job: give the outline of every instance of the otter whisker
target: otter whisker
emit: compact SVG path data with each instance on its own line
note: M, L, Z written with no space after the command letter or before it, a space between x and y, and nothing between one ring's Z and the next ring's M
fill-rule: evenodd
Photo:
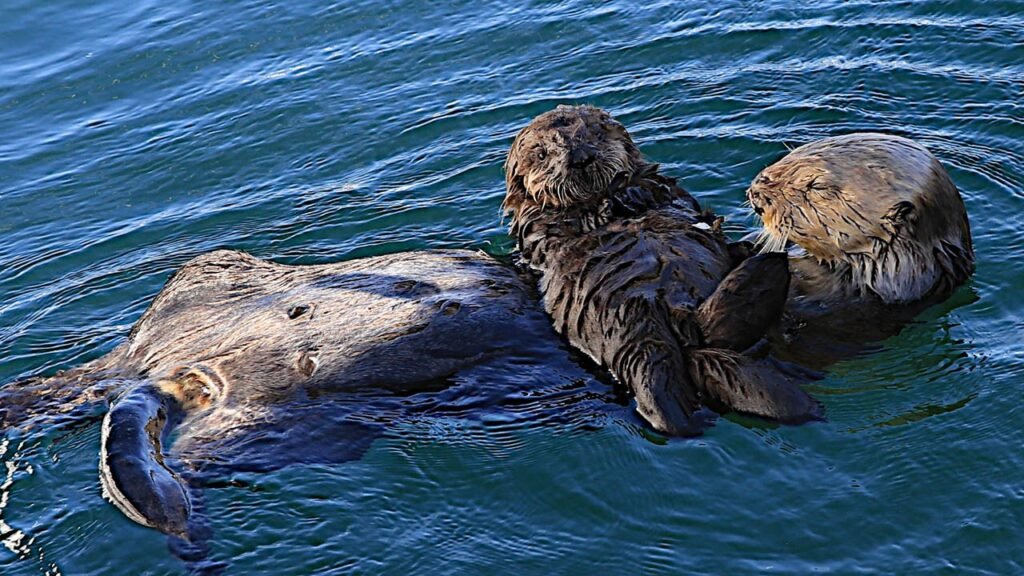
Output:
M766 227L758 231L758 235L755 241L755 245L760 253L780 252L784 250L791 232L789 228L782 231L776 232Z

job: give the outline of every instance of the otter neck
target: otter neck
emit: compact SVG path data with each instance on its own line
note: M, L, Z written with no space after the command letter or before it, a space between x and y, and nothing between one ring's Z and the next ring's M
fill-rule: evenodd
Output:
M803 250L789 255L793 274L792 286L796 293L805 295L809 300L834 301L838 298L866 300L878 300L887 304L897 304L929 299L944 299L967 280L973 270L973 254L968 243L966 250L958 239L940 239L928 242L894 236L889 242L875 242L871 252L845 253L834 259L821 259Z

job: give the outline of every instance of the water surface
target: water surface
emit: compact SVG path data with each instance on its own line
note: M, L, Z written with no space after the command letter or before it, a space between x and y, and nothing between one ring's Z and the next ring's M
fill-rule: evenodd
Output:
M966 198L979 264L972 283L871 356L842 363L811 390L827 405L828 423L778 428L725 419L699 440L662 442L643 433L627 408L593 400L609 392L601 382L563 383L566 418L537 417L551 407L528 404L516 410L451 412L398 420L359 460L240 475L232 485L205 492L214 532L212 559L230 563L231 573L791 574L798 573L1008 574L1024 571L1019 532L1024 516L1024 411L1019 400L1024 362L1020 350L1024 280L1024 108L1024 5L1014 2L834 2L830 3L704 2L348 2L329 7L320 2L90 2L10 0L0 11L0 381L55 371L98 357L119 343L173 270L197 253L228 246L287 263L317 263L411 249L462 246L504 255L512 249L499 218L503 157L514 133L534 116L560 103L589 103L608 108L629 127L647 155L728 220L728 232L742 235L753 223L740 204L751 177L790 148L827 135L877 129L922 141L944 162ZM186 571L160 534L133 524L102 499L96 470L100 427L95 419L76 427L6 434L0 441L0 573L9 574L177 574ZM488 376L495 384L546 376L526 371Z

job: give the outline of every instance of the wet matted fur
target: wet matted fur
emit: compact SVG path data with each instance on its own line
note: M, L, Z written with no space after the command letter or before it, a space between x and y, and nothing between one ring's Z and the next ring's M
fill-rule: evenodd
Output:
M534 119L514 140L507 159L505 210L524 262L538 273L545 306L557 329L568 341L607 368L636 395L638 412L659 431L683 435L699 433L702 425L694 416L703 405L719 411L733 409L786 422L798 422L820 417L820 406L797 386L795 380L770 359L755 360L742 354L780 314L789 283L785 255L765 255L748 259L744 246L730 245L719 230L720 220L702 211L695 199L643 158L625 128L604 111L590 106L561 106Z
M331 391L350 398L371 397L385 407L389 396L433 390L474 369L524 365L536 361L557 372L569 365L573 373L586 374L567 357L533 291L514 267L476 251L440 250L384 255L330 264L293 266L269 262L240 252L221 250L195 257L174 274L133 328L125 343L87 365L53 376L0 386L0 426L8 429L95 412L96 404L111 403L102 423L100 473L104 495L132 520L174 536L183 558L200 561L202 551L185 549L203 540L202 515L196 515L196 485L209 477L208 471L266 469L319 458L350 458L365 450L386 414L349 419L351 408L329 400ZM484 389L476 401L490 397Z
M970 229L965 207L957 188L936 158L919 144L903 137L872 133L859 133L820 140L797 148L782 159L761 171L747 191L749 202L763 221L763 242L769 251L782 251L790 242L803 250L793 254L796 271L806 271L795 276L793 289L816 300L872 295L889 304L910 302L929 297L945 298L968 279L975 266Z

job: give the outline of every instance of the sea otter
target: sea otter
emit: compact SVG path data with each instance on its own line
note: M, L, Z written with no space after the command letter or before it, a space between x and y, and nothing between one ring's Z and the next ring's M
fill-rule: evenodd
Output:
M111 407L102 421L100 472L104 495L134 521L177 537L192 538L194 494L184 476L206 466L225 467L229 471L303 460L305 454L347 451L346 442L361 442L358 432L383 422L385 408L402 411L414 401L393 396L444 389L473 370L524 370L536 360L549 372L577 380L588 374L569 358L530 289L514 267L483 254L459 249L393 254L324 265L292 266L264 261L240 252L222 250L199 256L183 266L164 287L121 345L92 363L59 375L0 387L0 423L6 431L33 421L32 416L64 418L74 407L110 398ZM343 398L370 397L378 409L360 418L346 420L346 405L326 403L330 391ZM481 401L501 391L473 389L451 402ZM318 432L314 443L300 433L306 428L334 425ZM240 450L255 461L239 462ZM173 429L174 446L163 447ZM331 414L316 412L326 405Z
M771 358L756 359L743 354L782 313L789 277L785 254L779 253L749 257L745 245L729 243L719 229L720 221L650 162L645 161L624 126L598 107L563 105L536 118L517 134L507 156L505 210L523 262L538 274L545 307L560 335L612 372L635 395L638 412L657 430L676 435L699 435L703 426L702 406L718 411L733 410L793 424L821 417L820 405L798 387L796 378Z
M764 224L759 241L767 251L789 250L792 278L783 329L788 350L804 363L823 365L844 355L843 349L857 350L856 343L879 340L895 333L922 310L949 297L974 271L974 258L970 228L965 207L957 188L938 160L923 146L903 137L874 133L859 133L823 139L800 147L758 173L747 192L749 203Z

